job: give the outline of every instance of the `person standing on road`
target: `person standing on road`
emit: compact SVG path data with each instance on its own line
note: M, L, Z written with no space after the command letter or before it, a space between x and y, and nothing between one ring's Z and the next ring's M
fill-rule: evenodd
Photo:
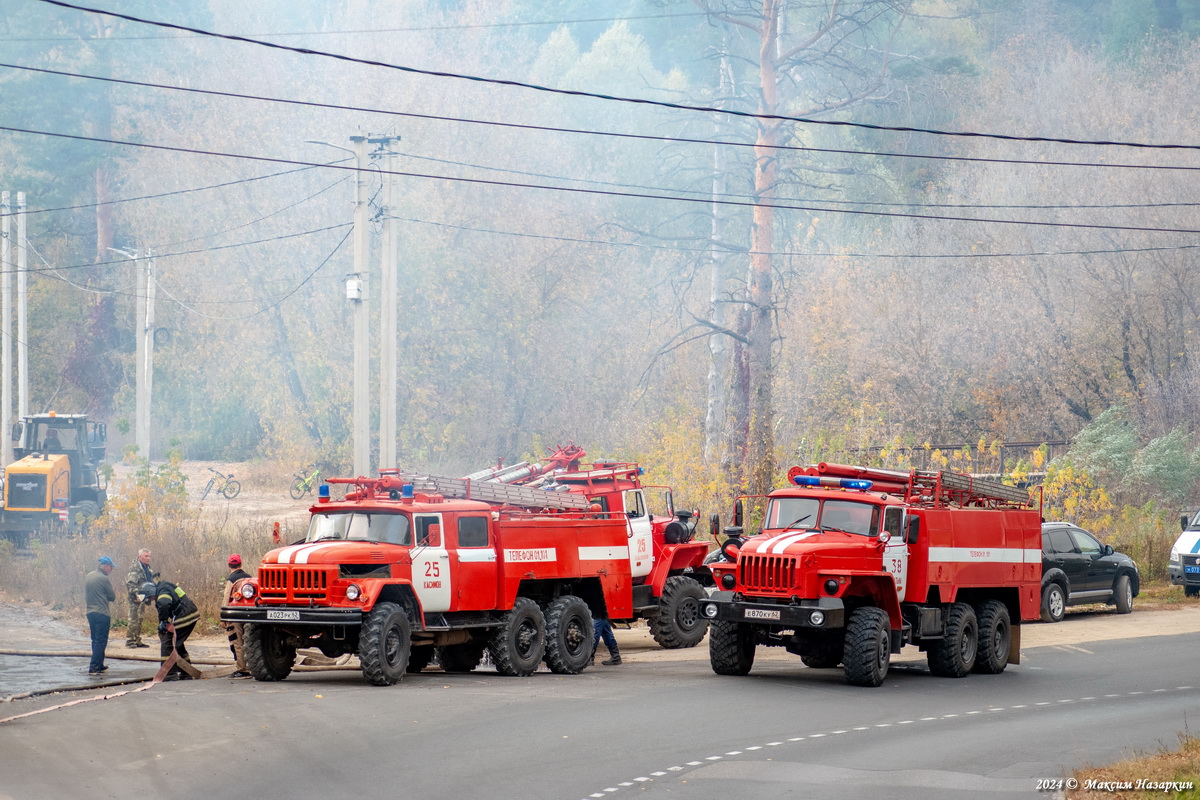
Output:
M129 614L129 622L125 644L126 648L146 648L150 646L142 641L142 634L144 608L153 602L153 597L142 592L143 584L157 580L159 574L153 571L150 565L151 550L142 548L138 553L137 557L131 564L125 583L127 591Z
M100 675L108 669L104 662L111 623L110 604L115 601L116 596L109 577L115 566L113 560L107 556L101 556L98 560L98 568L86 575L85 582L85 605L91 640L91 656L88 675Z
M244 658L242 639L245 626L241 623L228 623L222 622L222 626L227 630L231 651L234 657L236 670L231 677L250 677ZM241 581L252 577L242 569L242 560L239 554L231 554L228 559L227 564L231 571L225 580L225 588L222 605L228 606L235 595Z
M602 637L611 657L601 662L605 666L620 665L622 661L617 642L609 618L594 618L594 641L592 658L589 664L594 663L596 650Z
M189 655L186 649L185 642L199 620L199 611L195 604L182 588L168 581L162 580L153 589L159 621L158 630L160 641L160 654L166 660L174 650L185 661L189 660ZM176 664L167 674L165 680L184 680L192 678Z

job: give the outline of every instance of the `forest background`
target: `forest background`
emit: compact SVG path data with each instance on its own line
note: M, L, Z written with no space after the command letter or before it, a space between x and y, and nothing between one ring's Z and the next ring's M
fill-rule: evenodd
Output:
M1162 577L1180 511L1197 501L1200 316L1195 134L1200 127L1200 1L1186 0L557 0L258 1L106 0L100 6L123 14L359 59L350 61L170 29L33 0L13 0L0 18L0 189L27 193L32 407L105 419L127 459L254 461L285 483L298 464L351 467L352 324L343 284L351 266L352 159L318 142L348 147L351 134L400 137L369 175L372 227L398 219L400 279L398 446L400 466L453 475L543 454L545 447L575 441L593 456L642 462L652 482L674 484L679 505L724 512L735 494L780 485L786 465L823 460L956 469L1045 485L1046 517L1073 520L1138 558L1149 577ZM155 256L157 311L151 453L129 447L134 398L134 266L123 253ZM379 195L382 169L399 172L400 199L385 209ZM372 296L373 349L379 349L378 296ZM1167 150L1110 143L1191 145ZM496 83L514 81L590 97ZM141 513L128 501L111 514Z

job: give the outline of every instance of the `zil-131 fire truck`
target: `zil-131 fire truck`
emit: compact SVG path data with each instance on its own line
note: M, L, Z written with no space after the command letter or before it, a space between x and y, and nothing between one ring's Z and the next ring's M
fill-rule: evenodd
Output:
M887 674L891 655L912 643L926 653L931 674L961 678L972 672L996 674L1019 661L1021 622L1038 619L1041 576L1041 515L1025 490L956 473L932 471L905 472L822 463L789 470L789 486L767 495L762 533L743 540L741 498L719 560L710 565L717 590L700 605L708 620L711 669L722 675L748 675L758 645L783 647L813 669L843 667L849 684L879 687Z
M322 486L304 541L267 552L254 579L243 581L235 601L221 609L221 621L243 623L246 666L258 681L282 680L292 672L298 647L314 647L330 658L356 652L369 683L387 686L429 665L435 655L446 672L470 672L487 651L500 674L525 677L545 662L554 673L577 674L587 666L592 654L594 615L620 621L646 617L655 640L667 648L696 646L708 630L699 605L712 578L703 563L708 544L695 541L691 512L656 517L647 511L646 490L636 464L599 463L580 468L581 448L558 448L548 465L521 464L456 479L382 469L379 478L330 479L328 483L348 485L344 499L331 500L328 484Z

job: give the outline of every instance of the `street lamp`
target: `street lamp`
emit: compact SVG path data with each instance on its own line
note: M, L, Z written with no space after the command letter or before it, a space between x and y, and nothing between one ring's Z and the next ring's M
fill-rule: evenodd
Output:
M352 434L353 442L353 469L356 476L370 475L369 400L369 343L367 273L367 200L366 177L367 137L351 136L352 149L322 141L304 140L308 143L326 146L352 153L356 161L353 258L355 273L347 278L346 294L353 304L354 326Z

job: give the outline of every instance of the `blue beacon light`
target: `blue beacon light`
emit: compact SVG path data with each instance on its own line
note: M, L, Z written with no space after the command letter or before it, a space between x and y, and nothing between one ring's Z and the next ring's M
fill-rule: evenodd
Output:
M793 479L796 485L816 487L820 486L833 487L866 491L871 489L873 483L867 480L849 479L819 476L796 475Z

